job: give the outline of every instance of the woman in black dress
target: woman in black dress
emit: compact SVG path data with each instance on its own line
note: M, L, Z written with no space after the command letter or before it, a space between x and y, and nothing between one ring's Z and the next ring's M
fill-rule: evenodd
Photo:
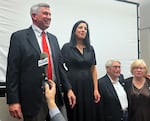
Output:
M147 71L147 67L144 61L145 60L139 59L137 60L135 60L131 65L131 72L133 75L133 77L131 77L125 80L127 88L127 93L129 97L129 121L150 121L150 81L147 77L146 79Z
M81 20L76 23L73 28L72 31L70 42L65 44L62 48L61 55L62 53L63 62L61 63L65 64L66 68L67 77L69 81L67 82L62 82L65 92L65 99L67 110L68 120L71 121L95 121L95 117L94 102L96 103L100 100L100 96L98 91L98 87L96 65L95 53L93 48L90 44L89 33L88 24L84 21Z

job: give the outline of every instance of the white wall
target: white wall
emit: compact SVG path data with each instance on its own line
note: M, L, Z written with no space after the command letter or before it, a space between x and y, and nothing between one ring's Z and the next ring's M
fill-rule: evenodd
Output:
M141 59L142 57L145 61L148 67L150 73L150 14L149 16L150 8L150 1L145 4L141 4L140 9L140 22L141 20L140 25L140 40L141 42L140 41L141 45Z
M50 3L52 11L52 21L49 29L47 30L56 35L61 47L65 43L69 41L70 36L72 27L75 22L81 19L85 20L89 23L91 42L95 49L97 59L98 77L105 75L105 70L104 66L106 61L111 58L115 58L119 59L122 63L122 72L125 76L129 76L130 74L129 70L132 60L136 59L138 55L137 46L137 16L136 5L128 3L111 0L112 1L96 0L94 2L91 0L65 0L61 2L61 4L59 0L52 1L54 0L35 0L37 1L29 0L11 0L11 2L5 1L1 1L0 8L0 32L1 30L0 39L0 81L5 81L6 63L7 54L9 45L9 41L11 33L20 29L26 28L31 25L31 19L29 14L29 10L32 5L39 2L46 2Z
M149 15L150 9L150 1L145 4L140 4L140 20L141 18L140 23L141 21L140 26L141 24L140 28L143 29L149 27L150 27L150 13Z

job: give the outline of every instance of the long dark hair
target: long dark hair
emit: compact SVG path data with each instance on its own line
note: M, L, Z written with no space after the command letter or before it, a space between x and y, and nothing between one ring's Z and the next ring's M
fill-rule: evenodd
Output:
M75 32L77 28L80 23L85 23L87 26L87 33L85 39L83 40L83 44L88 48L90 48L90 39L89 30L88 23L86 21L82 20L81 20L77 22L76 22L73 27L71 35L70 42L73 46L76 46L77 42L77 38L75 34Z

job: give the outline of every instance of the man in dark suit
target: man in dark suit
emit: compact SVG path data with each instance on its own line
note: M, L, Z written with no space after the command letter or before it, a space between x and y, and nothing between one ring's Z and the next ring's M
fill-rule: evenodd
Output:
M124 86L125 86L124 82L124 78L122 74L120 74L121 70L121 63L117 60L112 59L107 61L105 66L106 68L107 74L98 80L99 84L99 91L101 95L101 100L97 106L96 108L97 110L97 121L127 121L128 119L128 112L127 110L128 106L127 95Z
M57 85L56 102L59 107L63 105L63 99L61 94L60 85L60 80L58 67L59 63L59 59L60 49L57 40L57 38L53 35L47 32L46 30L49 26L51 21L51 13L49 5L44 3L39 3L41 4L34 5L31 7L31 11L30 11L33 24L29 28L15 32L11 35L10 45L9 49L8 58L7 72L6 77L7 99L7 103L9 106L9 111L11 115L15 118L20 119L24 118L24 121L45 121L46 117L48 113L48 107L46 102L45 97L43 94L42 85L43 74L46 70L38 66L38 62L40 59L40 55L43 51L41 41L41 34L43 30L46 34L46 39L48 44L48 48L51 54L50 56L52 61L52 80L55 81L56 85Z

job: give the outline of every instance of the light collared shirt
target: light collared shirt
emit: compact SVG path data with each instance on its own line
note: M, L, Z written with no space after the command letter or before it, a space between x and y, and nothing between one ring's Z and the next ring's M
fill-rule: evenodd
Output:
M42 30L38 27L36 25L32 24L32 28L35 34L40 48L41 52L43 52L42 43ZM52 80L56 80L56 78L55 74L53 61L52 56L50 45L50 44L47 37L47 33L48 32L44 31L46 34L46 42L49 43L48 46L50 54L51 59L52 61L51 60L52 66Z
M59 109L56 107L57 108L50 109L49 112L51 118L53 118L56 114L60 113Z
M114 88L116 92L122 108L122 110L126 110L128 107L128 103L127 96L126 92L121 84L120 85L119 78L115 79L117 80L112 80L110 76L108 74L108 76L111 81Z
M64 117L58 108L57 107L49 110L49 114L51 118L51 121L68 121L66 120L65 119Z

